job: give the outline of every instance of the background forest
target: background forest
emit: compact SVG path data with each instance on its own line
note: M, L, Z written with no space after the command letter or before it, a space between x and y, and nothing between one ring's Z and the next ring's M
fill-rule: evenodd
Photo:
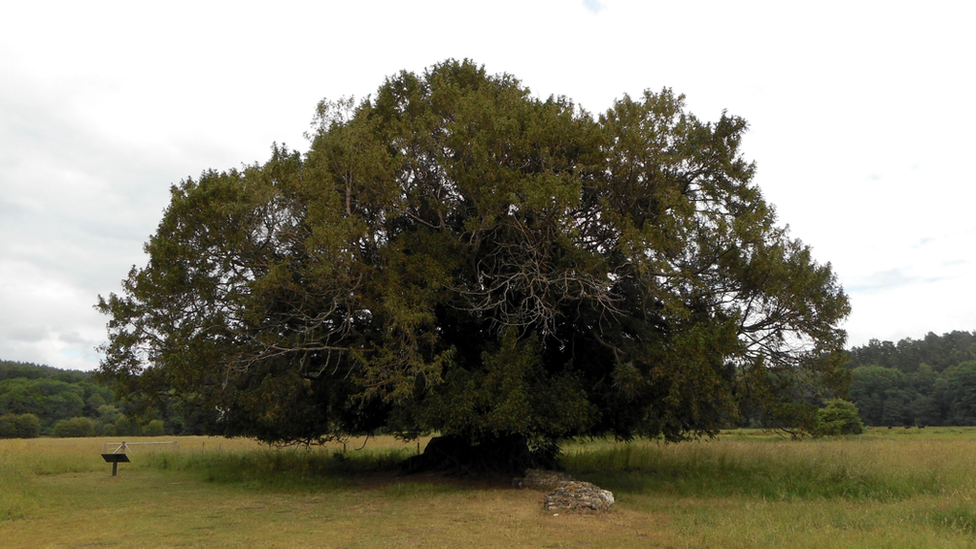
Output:
M40 436L71 437L94 436L122 436L197 435L204 434L205 429L201 415L168 409L139 413L139 403L119 401L110 387L96 379L93 372L62 370L48 366L0 360L0 438L32 438Z
M956 331L939 336L930 333L920 340L907 338L897 342L871 340L867 345L853 348L848 353L852 370L849 398L858 406L861 419L866 425L881 426L903 426L976 425L976 333Z
M857 405L862 423L871 426L976 426L976 332L955 331L940 336L931 333L918 340L907 338L897 342L872 340L866 345L852 348L848 353L851 380L848 399ZM0 360L0 438L31 438L39 436L112 436L197 435L206 434L207 417L199 410L179 409L175 403L161 410L150 410L141 403L118 401L112 389L89 372L56 369L48 366Z

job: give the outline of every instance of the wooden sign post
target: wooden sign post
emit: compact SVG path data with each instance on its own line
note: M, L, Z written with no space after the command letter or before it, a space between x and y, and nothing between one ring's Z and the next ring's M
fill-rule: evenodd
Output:
M118 463L122 462L126 463L131 462L125 453L103 453L101 455L106 462L112 463L112 477L116 476Z

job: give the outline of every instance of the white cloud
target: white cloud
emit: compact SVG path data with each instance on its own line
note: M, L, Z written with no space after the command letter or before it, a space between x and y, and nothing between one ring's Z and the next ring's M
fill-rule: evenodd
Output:
M606 8L600 0L583 0L583 4L585 8L589 11L594 14L598 14Z

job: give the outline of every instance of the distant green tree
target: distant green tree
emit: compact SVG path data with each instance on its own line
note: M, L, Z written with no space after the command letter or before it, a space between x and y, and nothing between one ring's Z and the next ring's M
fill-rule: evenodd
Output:
M0 417L0 438L34 438L39 436L41 431L41 423L38 417L33 414L5 414Z
M946 370L946 386L945 397L948 416L948 423L954 425L976 425L976 361L968 361Z
M42 427L40 419L34 414L22 414L16 417L20 433L20 438L35 438L40 436Z
M0 360L0 380L16 378L32 379L47 378L55 378L70 383L75 383L84 380L91 380L94 375L90 372L86 372L66 370L55 368L49 366L30 363Z
M84 389L78 385L62 381L49 377L33 378L13 378L0 381L0 413L12 413L17 414L32 413L40 418L44 427L48 428L59 420L82 416L84 412Z
M21 438L19 432L19 427L16 422L17 415L13 414L0 415L0 438Z
M142 433L142 429L137 420L123 415L124 416L119 416L112 427L106 429L108 434L119 436L140 436Z
M86 417L99 417L99 407L107 404L105 397L96 391L85 398L84 412Z
M108 404L104 404L98 408L98 418L105 423L109 423L114 424L122 415L116 406Z
M142 430L142 436L162 436L166 434L165 429L165 421L158 419L154 419L149 422Z
M29 378L8 378L0 382L0 414L13 414L34 413L41 417L45 412L42 402L43 396L36 391L32 390L33 380Z
M90 437L95 436L95 422L89 418L85 417L77 417L59 421L52 429L52 436L59 437Z
M913 405L918 395L909 389L893 389L886 392L884 402L884 409L881 424L887 426L909 426L915 424L915 419Z
M906 408L911 401L905 395L907 382L905 374L896 369L877 366L863 366L853 369L849 394L851 399L857 406L865 423L872 425L889 425L902 424Z
M944 424L947 416L943 389L942 394L933 392L931 395L920 395L912 404L912 413L915 418L915 422L920 426L940 426ZM946 387L945 380L939 380L936 384Z
M40 432L50 434L55 424L62 420L84 417L94 420L97 434L113 434L116 430L136 434L140 426L152 419L164 420L166 432L179 432L183 421L165 414L161 417L140 415L140 406L131 402L122 402L116 399L112 389L102 384L89 372L68 371L36 364L0 361L0 416L32 414L40 423ZM114 423L124 415L133 420L126 419L117 427ZM204 430L196 426L196 434L202 434ZM207 410L211 414L216 414L215 410Z
M824 407L818 410L816 419L817 425L815 433L822 436L838 435L861 434L865 429L859 416L857 407L851 402L841 399L831 399L826 402Z
M930 332L921 340L906 338L896 343L871 339L867 345L852 348L848 353L853 368L869 365L895 369L907 374L915 372L923 363L929 365L934 372L940 373L951 367L963 362L976 360L976 332L953 331L939 336Z

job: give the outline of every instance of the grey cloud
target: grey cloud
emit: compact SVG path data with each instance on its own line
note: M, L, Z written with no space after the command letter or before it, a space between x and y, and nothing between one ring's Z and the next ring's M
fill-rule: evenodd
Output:
M932 284L950 278L945 276L927 277L909 276L901 269L891 269L886 271L876 272L857 280L847 288L851 292L874 292L883 291L906 286Z
M906 276L901 269L891 269L886 271L876 272L857 281L848 288L852 292L867 292L886 289L908 285L919 282L921 280L915 277Z
M3 328L5 339L11 342L22 343L35 343L45 339L48 332L46 328L36 325L22 325L17 323L13 323Z
M91 344L90 340L84 338L76 331L71 331L73 332L59 334L58 339L61 342L74 345L75 344Z

